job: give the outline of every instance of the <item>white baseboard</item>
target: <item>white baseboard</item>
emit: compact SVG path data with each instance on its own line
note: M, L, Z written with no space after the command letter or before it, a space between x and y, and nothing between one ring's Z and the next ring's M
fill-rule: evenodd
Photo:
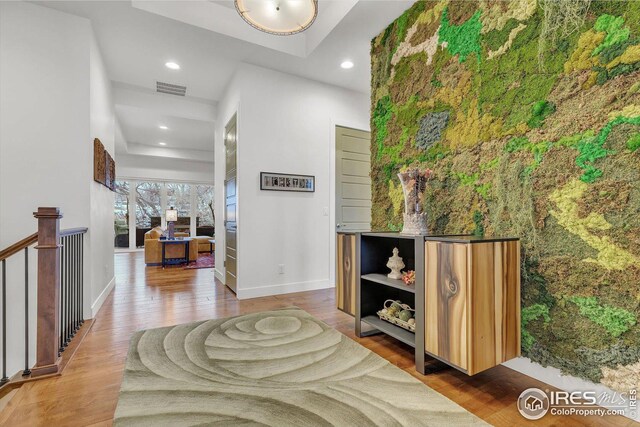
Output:
M91 318L95 318L99 310L103 304L106 299L114 288L115 286L115 275L103 290L96 300L92 303L91 308Z
M224 284L226 283L225 280L225 273L217 268L214 268L214 274L216 279L217 279Z
M507 367L565 391L595 391L598 396L605 392L610 396L619 396L620 392L616 392L601 384L597 384L592 382L568 375L562 374L559 369L551 367L545 367L524 357L520 357L501 364ZM635 418L631 416L631 411L627 408L625 416L640 422L640 413L636 410ZM613 404L608 404L600 401L599 405L606 408L615 406Z
M317 281L297 282L267 286L247 287L238 287L237 294L238 299L245 299L284 294L330 288L335 286L328 280L315 280Z

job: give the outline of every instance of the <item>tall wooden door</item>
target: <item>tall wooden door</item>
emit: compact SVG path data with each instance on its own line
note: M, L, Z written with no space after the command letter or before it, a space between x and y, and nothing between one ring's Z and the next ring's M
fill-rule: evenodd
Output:
M225 276L226 280L226 284L232 291L236 292L237 288L237 180L237 122L235 114L225 128L224 142L225 146L225 241L226 248L225 265L226 272Z
M371 141L369 132L336 126L336 231L370 231L371 209L370 146Z

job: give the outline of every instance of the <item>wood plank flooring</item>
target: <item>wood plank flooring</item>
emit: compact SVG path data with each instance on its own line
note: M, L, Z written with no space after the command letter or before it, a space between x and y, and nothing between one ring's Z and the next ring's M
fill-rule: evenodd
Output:
M163 270L159 267L145 268L142 252L116 254L116 287L98 314L92 327L62 376L29 383L22 386L0 414L0 425L16 427L25 426L110 426L115 409L130 337L135 330L166 326L211 318L218 318L295 305L307 311L411 374L431 387L493 425L510 427L521 425L558 426L630 426L638 424L624 417L554 417L549 414L537 422L528 422L517 412L516 401L519 394L528 387L551 388L545 384L501 366L470 377L450 368L424 377L417 373L413 365L413 349L391 338L381 335L360 339L354 338L352 317L336 309L333 289L239 301L224 285L214 282L213 269L185 270L179 267Z

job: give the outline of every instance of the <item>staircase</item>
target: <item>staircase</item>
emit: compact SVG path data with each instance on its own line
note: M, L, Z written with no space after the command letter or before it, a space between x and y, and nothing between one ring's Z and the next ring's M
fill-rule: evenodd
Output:
M0 381L0 411L20 392L15 389L27 382L58 375L62 372L90 327L90 323L84 321L83 311L84 291L84 238L87 228L77 228L60 231L59 225L62 215L58 207L40 207L34 214L38 224L37 232L0 251L1 277L1 305L2 371ZM33 283L30 279L30 251L34 248L37 252L37 264L35 285L36 295L35 301L31 301ZM23 368L8 376L8 360L14 361L24 359ZM9 271L11 280L8 280L8 259L15 271ZM36 336L30 336L33 322L36 326ZM19 333L19 326L23 326L24 334ZM11 302L7 296L8 289L11 293ZM32 355L35 348L35 361ZM22 264L18 258L23 258Z

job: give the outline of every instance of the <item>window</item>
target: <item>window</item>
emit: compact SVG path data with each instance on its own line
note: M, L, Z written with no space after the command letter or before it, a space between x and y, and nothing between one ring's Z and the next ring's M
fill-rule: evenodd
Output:
M199 235L213 236L215 220L213 210L213 186L204 184L169 183L148 181L116 181L116 189L114 211L114 223L116 238L115 247L129 247L130 240L129 235L135 233L136 247L143 247L145 232L154 227L161 226L165 210L174 207L178 212L178 221L175 225L176 231L191 232L191 218L195 218L195 232ZM129 231L129 218L135 211L135 229ZM128 204L131 199L132 205Z
M197 210L196 214L197 218L197 223L199 227L214 227L213 197L214 198L213 186L205 185L195 185L197 196Z
M151 228L160 225L160 220L162 211L161 204L161 184L154 182L140 182L136 184L136 228L141 229Z
M178 217L190 217L190 184L170 183L166 183L167 193L167 208L174 207L178 212Z
M130 189L129 182L125 181L116 181L115 195L114 224L116 237L115 242L115 247L129 247L129 199Z

